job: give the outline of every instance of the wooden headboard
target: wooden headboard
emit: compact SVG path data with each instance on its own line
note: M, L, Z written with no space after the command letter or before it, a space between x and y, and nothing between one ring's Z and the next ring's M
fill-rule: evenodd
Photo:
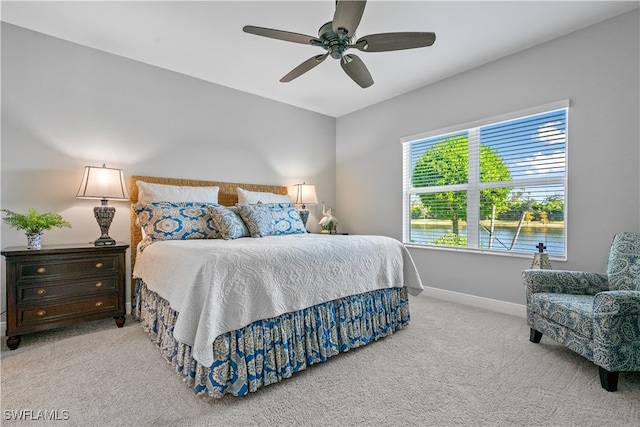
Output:
M235 183L212 181L175 178L152 177L146 176L130 176L130 201L132 206L138 202L138 188L136 182L140 181L159 184L185 186L219 186L218 203L225 206L234 206L238 201L236 188L239 187L251 191L257 191L274 193L283 195L288 194L288 188L284 186L253 184ZM131 207L130 212L131 219L130 221L131 243L131 269L132 273L135 263L138 244L142 238L142 234L140 228L135 225L136 221L136 214ZM132 301L135 290L135 286L131 285L131 293Z

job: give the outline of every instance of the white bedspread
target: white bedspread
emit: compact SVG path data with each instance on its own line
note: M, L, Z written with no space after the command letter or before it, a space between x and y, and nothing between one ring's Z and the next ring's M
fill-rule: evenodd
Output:
M192 346L194 358L207 367L213 363L211 345L220 334L241 328L255 321L310 307L325 302L378 289L406 286L411 295L418 295L424 288L407 249L398 241L389 237L303 234L258 238L243 238L235 240L188 240L155 242L137 254L133 275L143 280L148 288L167 300L179 314L173 334L177 340Z

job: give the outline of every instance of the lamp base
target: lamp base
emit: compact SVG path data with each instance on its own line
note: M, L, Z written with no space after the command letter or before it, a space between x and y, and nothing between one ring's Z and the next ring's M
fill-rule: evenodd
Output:
M302 221L305 227L309 216L309 210L303 209L301 210L299 210L299 214Z
M116 245L116 241L114 239L110 238L104 238L100 237L94 241L94 246L107 246Z
M94 215L97 221L101 231L101 236L93 242L95 246L108 246L116 244L115 240L110 237L108 233L111 223L115 214L115 208L107 205L107 200L102 200L102 205L100 206L94 207Z

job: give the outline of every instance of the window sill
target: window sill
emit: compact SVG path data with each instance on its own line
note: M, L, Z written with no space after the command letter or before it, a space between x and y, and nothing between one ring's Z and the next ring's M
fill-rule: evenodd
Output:
M519 258L532 259L535 252L528 253L520 252L506 252L478 249L455 247L425 245L403 242L403 245L408 248L413 249L429 250L442 251L477 254L508 257ZM566 255L555 255L549 254L550 261L566 262L567 259Z

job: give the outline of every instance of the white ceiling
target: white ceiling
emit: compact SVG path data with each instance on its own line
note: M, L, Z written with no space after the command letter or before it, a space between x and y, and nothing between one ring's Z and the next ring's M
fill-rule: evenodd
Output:
M335 6L334 0L312 1L235 1L81 1L1 1L2 21L156 66L335 117L340 116L588 26L639 7L639 1L393 1L369 0L356 35L402 31L431 31L437 34L435 45L426 48L382 53L367 53L355 51L368 67L376 84L366 89L359 88L342 70L337 61L330 58L312 70L289 83L280 83L279 79L306 59L325 52L320 48L250 35L242 31L243 25L254 25L317 36L319 27L332 19Z

